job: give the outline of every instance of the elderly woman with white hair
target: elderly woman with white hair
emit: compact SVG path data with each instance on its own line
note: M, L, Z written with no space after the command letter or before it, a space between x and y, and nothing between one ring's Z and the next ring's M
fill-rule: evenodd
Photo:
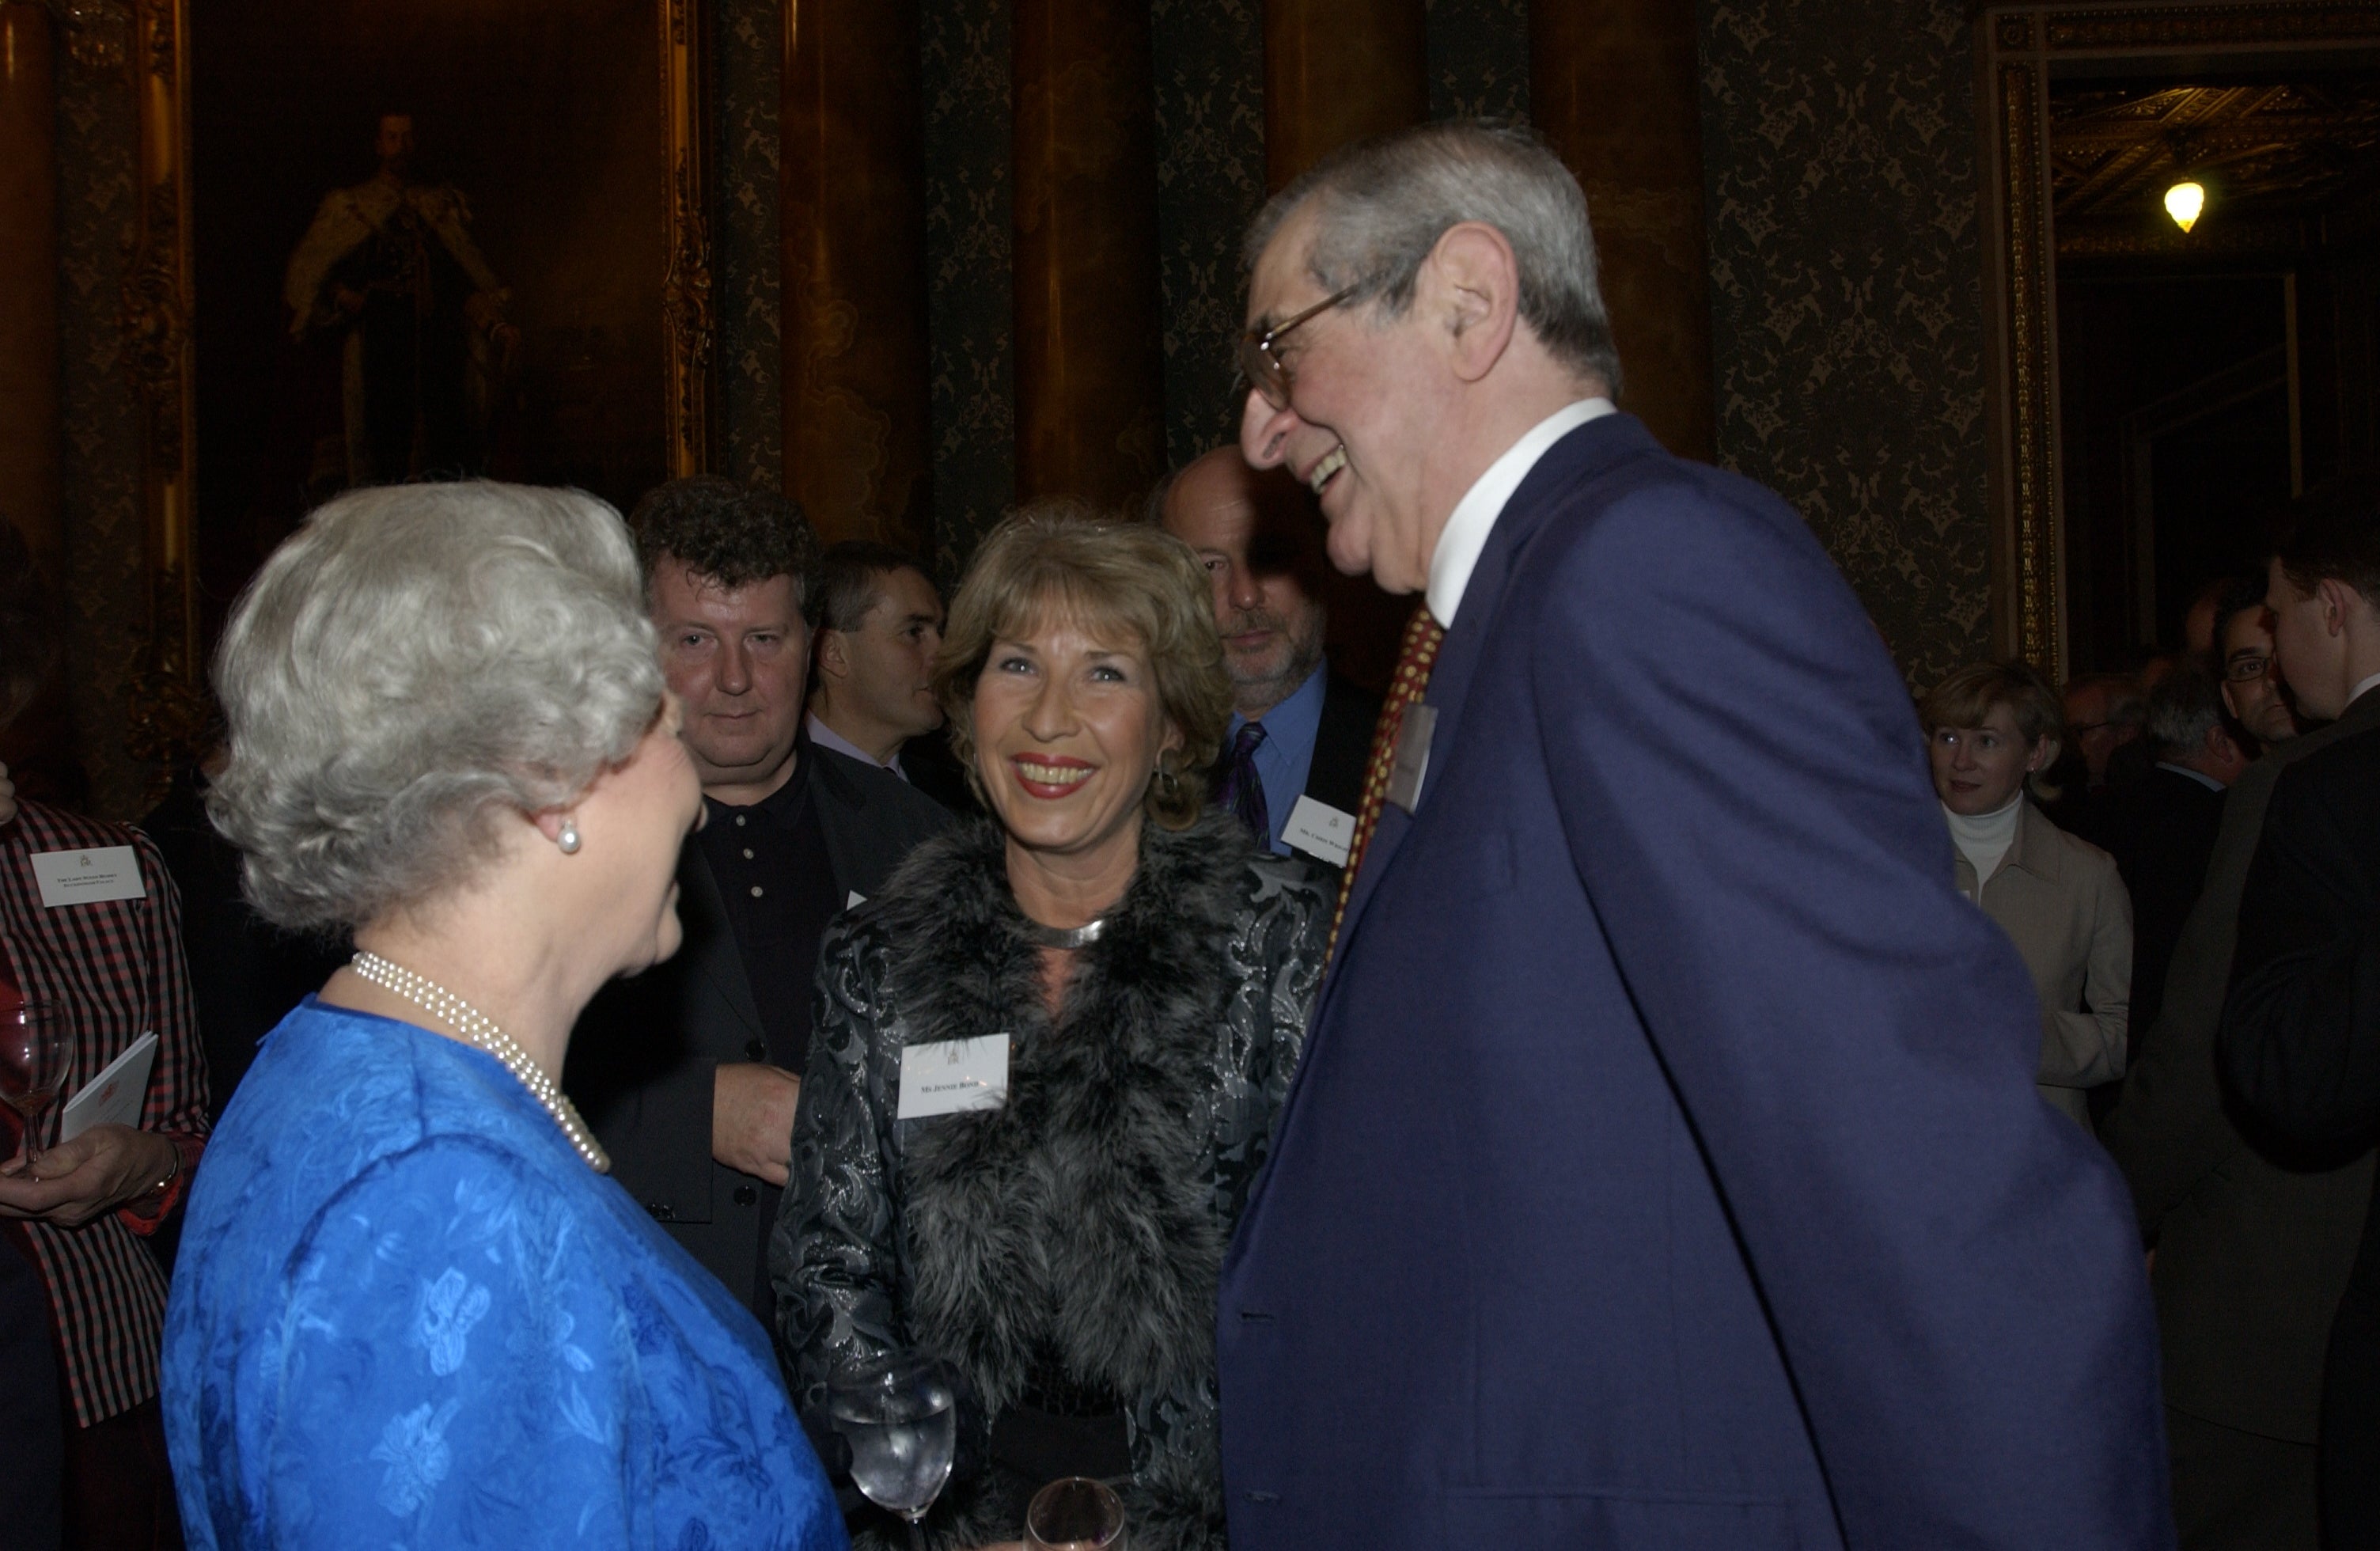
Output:
M215 666L231 759L209 796L213 819L243 851L246 891L266 917L293 929L352 928L357 955L271 1034L221 1123L196 1184L167 1314L164 1384L167 1437L188 1533L197 1546L415 1545L828 1547L844 1544L827 1484L783 1396L763 1332L604 1173L608 1160L555 1084L577 1013L604 982L664 959L678 946L674 870L700 795L659 669L632 542L612 509L576 492L464 484L375 489L333 502L272 557L234 612Z

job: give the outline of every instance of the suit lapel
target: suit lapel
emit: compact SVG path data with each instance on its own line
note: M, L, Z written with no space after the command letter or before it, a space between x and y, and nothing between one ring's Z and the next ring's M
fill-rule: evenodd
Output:
M1337 959L1342 961L1358 930L1366 907L1386 878L1407 831L1429 809L1445 765L1458 745L1468 691L1498 615L1518 556L1559 504L1584 484L1645 453L1659 454L1659 446L1633 416L1613 413L1581 426L1547 451L1515 491L1498 517L1466 586L1455 623L1442 642L1423 702L1439 713L1416 812L1410 815L1391 805L1384 806L1350 897Z
M754 1039L765 1036L735 939L714 878L697 841L690 836L684 846L679 872L679 909L690 969L709 981Z

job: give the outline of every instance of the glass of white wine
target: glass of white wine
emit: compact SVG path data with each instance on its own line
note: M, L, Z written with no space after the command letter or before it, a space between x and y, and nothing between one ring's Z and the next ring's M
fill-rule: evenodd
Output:
M1047 1484L1033 1498L1027 1511L1025 1545L1028 1551L1125 1551L1124 1513L1119 1496L1099 1481L1072 1476Z
M829 1408L836 1427L852 1446L852 1481L870 1501L904 1518L912 1551L923 1551L922 1521L948 1479L955 1453L955 1395L938 1360L897 1353L841 1364L829 1378Z
M28 1000L15 1006L0 1008L0 1097L21 1116L23 1131L21 1159L29 1169L39 1159L41 1132L45 1115L55 1104L66 1078L70 1045L64 1024L47 1005Z

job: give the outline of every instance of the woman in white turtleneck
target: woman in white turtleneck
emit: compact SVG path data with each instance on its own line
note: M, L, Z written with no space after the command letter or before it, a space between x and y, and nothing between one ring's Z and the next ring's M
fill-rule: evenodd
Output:
M1961 670L1925 697L1918 709L1927 735L1933 777L1954 843L1958 887L2007 931L2032 975L2041 1003L2043 1036L2037 1084L2046 1099L2088 1128L2087 1090L2123 1075L2133 927L2130 901L2111 856L2057 828L2027 797L2028 785L2041 797L2040 776L2058 756L2063 732L2059 700L2040 675L2022 664L1978 664Z

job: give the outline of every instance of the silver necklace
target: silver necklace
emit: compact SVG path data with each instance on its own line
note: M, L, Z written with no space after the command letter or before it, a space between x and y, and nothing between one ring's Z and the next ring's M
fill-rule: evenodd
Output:
M358 951L350 965L359 976L407 1000L462 1033L472 1045L495 1058L550 1114L577 1151L599 1173L608 1173L611 1161L569 1099L519 1044L475 1009L442 987L369 951Z
M1024 935L1032 945L1042 949L1071 950L1078 949L1099 940L1104 932L1110 917L1102 915L1074 928L1056 928L1024 917Z

